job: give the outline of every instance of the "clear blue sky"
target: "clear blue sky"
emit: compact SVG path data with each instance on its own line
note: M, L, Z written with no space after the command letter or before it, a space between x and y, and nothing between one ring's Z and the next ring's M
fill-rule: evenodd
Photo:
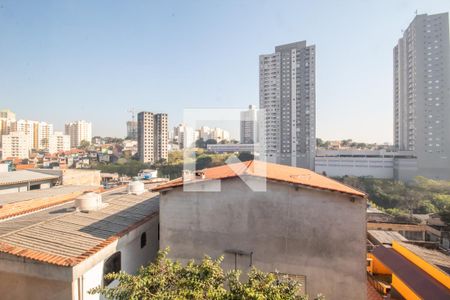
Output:
M168 112L171 126L181 121L183 108L244 107L249 104L258 104L258 55L273 52L275 45L302 40L317 46L317 136L326 139L352 138L359 141L392 142L392 49L403 30L413 18L416 8L420 14L450 11L450 0L296 1L197 1L10 1L0 0L0 108L11 108L21 118L42 120L54 123L56 128L61 130L65 121L85 119L93 122L94 135L125 136L129 108L159 112Z

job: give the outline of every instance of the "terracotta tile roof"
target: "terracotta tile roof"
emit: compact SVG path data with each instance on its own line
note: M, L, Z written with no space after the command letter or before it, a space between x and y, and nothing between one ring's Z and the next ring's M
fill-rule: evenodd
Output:
M324 176L318 174L310 170L306 169L276 164L254 160L245 162L204 169L202 171L204 174L204 180L208 180L232 178L243 175L247 175L259 177L265 177L270 180L285 182L313 188L339 192L355 196L366 197L365 193ZM179 178L160 185L152 190L159 191L184 185L183 184L183 178Z
M98 210L87 213L79 212L73 209L73 201L61 205L0 222L0 252L45 263L68 267L76 265L134 229L144 224L159 214L159 201L156 194L148 192L141 195L128 195L123 188L119 190L109 191L103 194L103 202L108 205Z

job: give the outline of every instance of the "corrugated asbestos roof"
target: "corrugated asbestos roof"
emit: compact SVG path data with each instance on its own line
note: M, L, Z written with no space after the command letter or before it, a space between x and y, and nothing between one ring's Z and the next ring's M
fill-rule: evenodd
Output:
M58 186L50 189L38 190L0 195L0 220L7 219L12 217L34 212L43 209L71 201L76 197L88 191L93 191L97 192L101 190L101 187L87 186Z
M450 257L436 250L429 249L408 243L403 242L399 242L399 244L415 254L430 264L431 264L440 269L444 272L450 275Z
M63 266L74 266L132 230L158 215L159 211L159 201L157 194L149 192L139 195L128 195L123 189L102 194L103 201L106 205L101 209L87 213L75 211L73 201L36 212L0 222L0 252L6 253L42 262Z
M203 180L225 179L245 175L260 177L264 177L269 180L280 181L309 187L313 188L339 192L355 196L365 197L365 193L326 177L318 174L310 170L306 169L276 164L253 160L245 162L204 169L202 171L205 177ZM183 178L179 178L160 185L152 190L159 191L184 185Z
M0 172L0 186L4 185L8 185L40 181L58 179L60 176L46 174L29 170L18 170L20 171L6 172Z
M400 232L394 231L373 230L368 230L368 234L372 241L375 240L380 244L386 245L392 245L392 241L406 241L408 240L399 233Z

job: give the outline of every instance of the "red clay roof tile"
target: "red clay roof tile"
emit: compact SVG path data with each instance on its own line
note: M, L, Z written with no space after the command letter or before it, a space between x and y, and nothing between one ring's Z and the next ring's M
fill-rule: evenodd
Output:
M280 181L318 189L333 191L361 197L366 197L365 193L329 178L318 174L310 170L306 169L277 164L270 163L255 160L245 162L204 169L204 180L225 179L235 177L242 175L247 175L259 177L265 177L269 180ZM183 178L179 178L160 185L153 189L153 191L159 191L184 185Z

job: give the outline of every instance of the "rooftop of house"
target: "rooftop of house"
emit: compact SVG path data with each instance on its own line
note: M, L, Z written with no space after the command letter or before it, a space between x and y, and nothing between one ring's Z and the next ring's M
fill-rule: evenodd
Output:
M21 184L21 183L34 182L46 180L58 179L59 176L48 174L43 173L31 170L18 170L20 171L6 172L2 172L0 175L0 186L4 185Z
M35 190L17 193L5 194L0 196L0 220L1 220L36 211L73 200L74 198L88 191L98 192L102 190L99 187L91 186L67 185L65 186L57 186L49 189Z
M432 265L446 273L450 275L450 257L436 250L430 249L412 244L403 242L398 242L399 244L415 254L428 263Z
M316 173L311 170L283 165L263 162L261 161L253 160L241 163L237 163L210 168L202 170L203 178L200 180L212 180L232 178L239 176L246 175L258 177L264 177L270 180L290 183L293 184L318 189L338 192L354 196L364 197L367 195L360 191L334 180ZM185 180L181 177L160 185L153 189L155 191L160 191L196 182L199 180Z
M74 199L65 203L0 221L0 252L45 263L68 267L76 265L147 221L158 215L159 207L159 199L156 194L148 191L140 195L127 194L125 187L102 193L103 207L97 210L86 213L75 210Z
M376 242L377 244L386 245L392 245L393 240L394 241L406 241L408 240L399 233L400 232L394 231L373 230L367 230L369 238L372 242Z

